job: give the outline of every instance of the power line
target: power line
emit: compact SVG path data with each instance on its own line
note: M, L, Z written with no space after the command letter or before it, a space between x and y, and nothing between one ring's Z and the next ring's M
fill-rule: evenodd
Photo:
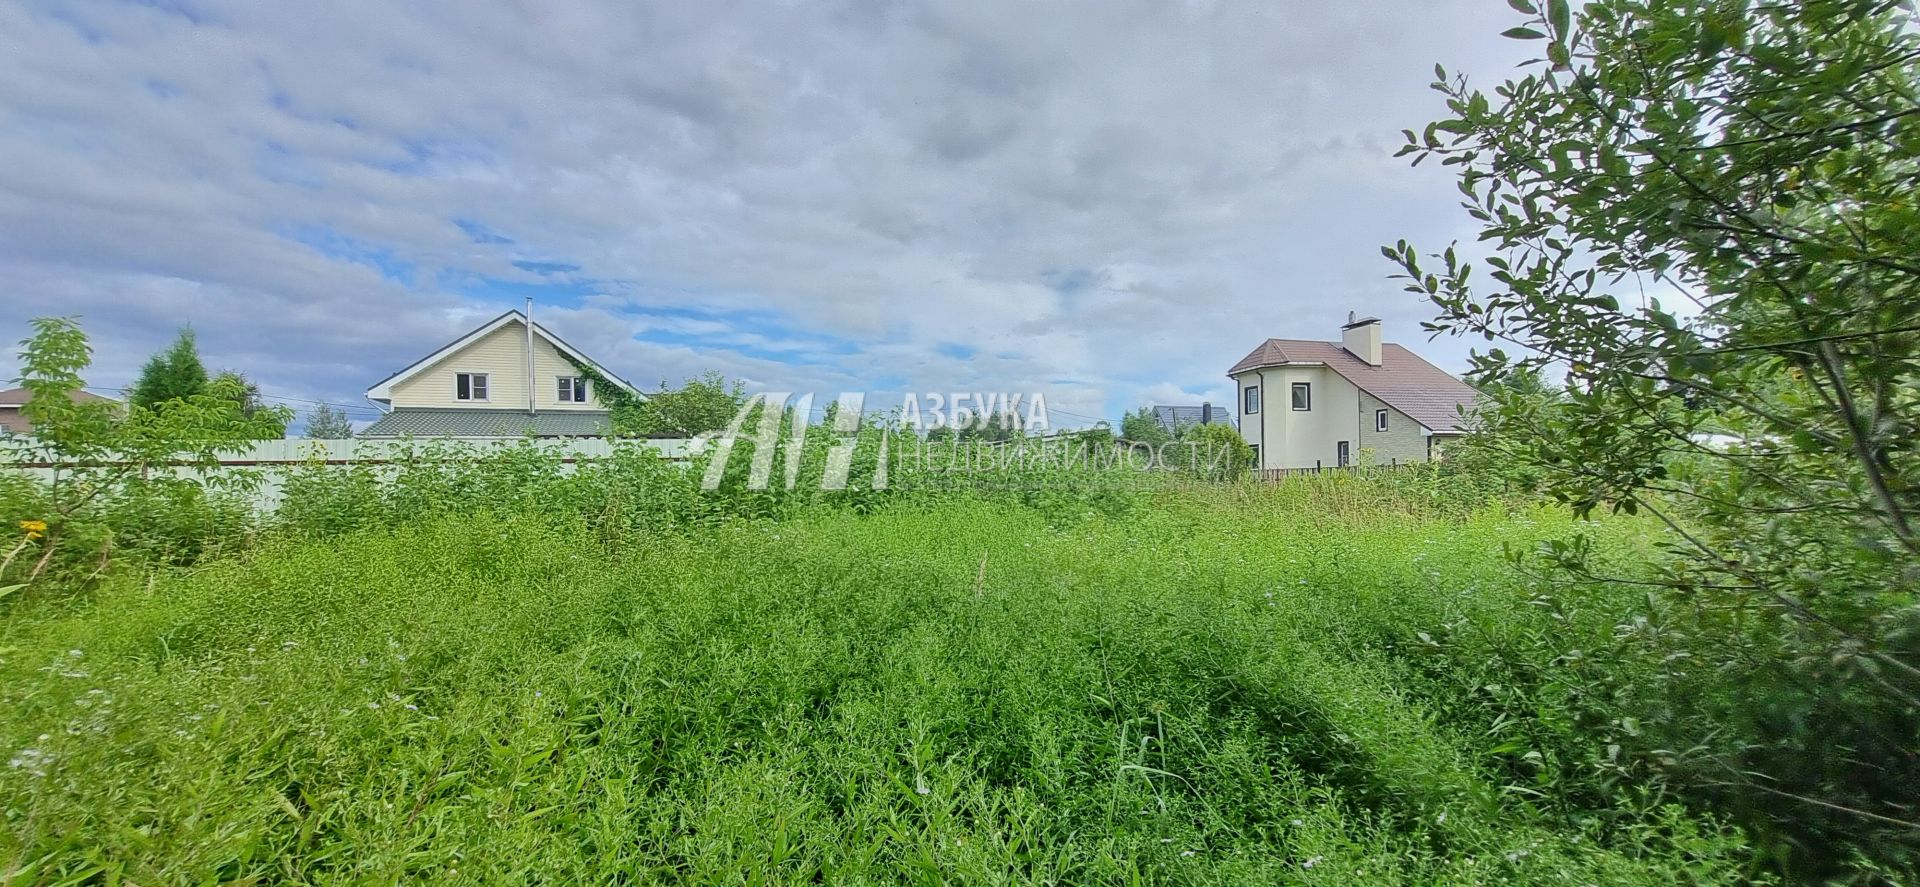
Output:
M258 395L264 399L300 404L307 404L315 406L326 406L347 411L358 411L377 415L383 412L372 406L361 404L350 404L299 398L262 392ZM89 391L106 391L124 394L132 389L105 386L86 386Z

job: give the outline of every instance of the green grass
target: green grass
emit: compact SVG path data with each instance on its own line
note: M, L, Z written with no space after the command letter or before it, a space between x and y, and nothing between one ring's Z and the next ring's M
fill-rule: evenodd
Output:
M0 883L1217 883L1707 883L1742 879L1741 837L1627 786L1596 794L1576 725L1554 727L1552 681L1540 677L1517 705L1488 655L1508 638L1609 631L1604 618L1554 625L1498 553L1573 529L1549 513L1444 519L1372 508L1363 501L1259 489L1168 491L1125 519L968 501L684 531L601 545L582 527L554 520L479 515L369 528L332 539L275 542L189 572L119 576L83 599L22 601L0 619ZM1589 528L1624 557L1640 546L1637 524Z

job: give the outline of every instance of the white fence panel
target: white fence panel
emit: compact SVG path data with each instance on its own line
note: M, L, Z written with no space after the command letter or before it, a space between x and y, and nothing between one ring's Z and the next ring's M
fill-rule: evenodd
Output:
M384 466L413 455L434 455L437 449L449 458L483 457L492 452L530 445L562 462L562 471L571 471L578 462L611 456L619 446L642 446L656 450L662 457L679 462L687 458L691 442L684 439L656 439L617 441L600 438L557 438L553 439L485 438L400 440L368 439L312 440L302 439L267 440L255 442L238 452L221 456L218 468L206 469L185 460L165 468L177 476L206 482L216 474L230 473L233 478L258 476L250 496L255 506L268 511L279 504L282 477L287 470L310 464ZM61 468L57 463L43 462L25 438L0 438L0 470L13 471L49 482Z

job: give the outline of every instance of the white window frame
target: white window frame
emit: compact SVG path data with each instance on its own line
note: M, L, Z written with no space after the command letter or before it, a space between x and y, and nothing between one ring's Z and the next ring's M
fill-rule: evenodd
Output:
M1386 409L1377 409L1375 415L1375 432L1386 432L1389 428L1389 411Z
M589 382L588 378L584 376L557 376L556 381L556 394L558 402L563 403L584 404L588 402Z
M459 402L490 402L491 387L489 373L463 372L455 372L454 377L454 399ZM461 383L463 379L467 382L467 397L462 397L460 393ZM477 391L481 396L473 396Z
M1290 404L1293 411L1311 411L1311 382L1292 382L1290 389Z
M1258 385L1244 387L1243 398L1243 415L1251 415L1260 413L1260 389Z

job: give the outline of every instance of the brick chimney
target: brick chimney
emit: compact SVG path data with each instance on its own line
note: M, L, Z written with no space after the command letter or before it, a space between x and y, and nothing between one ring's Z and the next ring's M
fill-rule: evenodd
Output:
M1346 350L1370 365L1377 366L1381 365L1382 349L1381 324L1378 318L1368 317L1362 318L1350 311L1349 321L1342 329L1342 344Z

